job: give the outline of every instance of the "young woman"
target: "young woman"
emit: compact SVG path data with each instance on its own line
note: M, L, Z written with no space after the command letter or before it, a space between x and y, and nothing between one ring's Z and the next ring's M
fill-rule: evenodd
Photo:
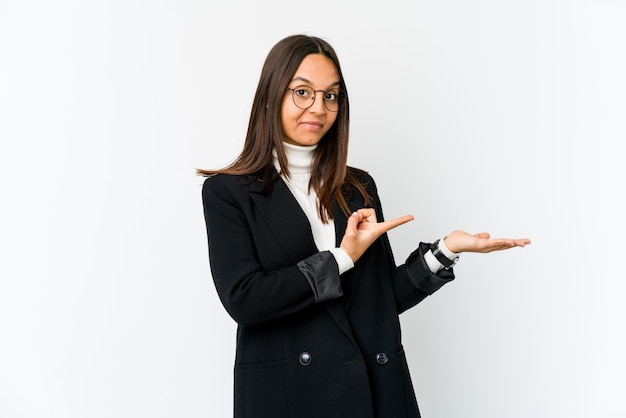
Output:
M234 417L302 418L359 417L399 418L420 416L401 342L399 316L454 278L452 267L462 252L489 252L529 244L528 239L491 239L487 233L472 235L458 230L433 243L421 243L402 265L396 267L386 232L414 218L409 215L384 222L375 182L366 172L347 166L349 111L347 89L335 51L326 41L315 37L294 34L278 42L270 52L263 67L254 101L243 151L232 165L220 170L198 170L206 178L202 193L208 237L212 276L224 307L238 324L235 372Z

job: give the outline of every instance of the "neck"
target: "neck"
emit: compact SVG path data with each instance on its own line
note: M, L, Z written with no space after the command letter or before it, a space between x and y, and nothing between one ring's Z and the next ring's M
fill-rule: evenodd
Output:
M283 147L287 160L290 174L310 174L311 170L311 165L313 160L314 152L318 145L306 146L299 146L283 142ZM280 170L277 159L276 153L274 150L274 164L279 172Z

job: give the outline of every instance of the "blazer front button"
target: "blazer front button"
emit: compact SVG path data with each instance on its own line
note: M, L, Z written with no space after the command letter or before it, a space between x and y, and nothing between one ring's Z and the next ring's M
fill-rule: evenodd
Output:
M311 362L312 360L312 356L307 352L302 352L299 356L299 360L300 364L304 366L308 366Z
M387 364L389 360L387 354L385 353L378 353L375 358L378 364L383 365Z

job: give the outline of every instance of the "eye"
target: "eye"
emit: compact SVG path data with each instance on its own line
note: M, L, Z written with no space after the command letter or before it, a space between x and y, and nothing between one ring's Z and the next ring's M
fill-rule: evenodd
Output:
M298 97L306 98L310 97L312 94L311 90L306 88L300 87L293 89L295 95L300 96Z
M337 101L339 96L337 93L333 92L326 92L324 98L327 101Z

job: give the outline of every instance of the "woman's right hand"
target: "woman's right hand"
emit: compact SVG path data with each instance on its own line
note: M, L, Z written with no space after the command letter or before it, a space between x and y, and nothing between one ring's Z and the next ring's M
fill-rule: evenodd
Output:
M409 215L382 222L377 222L375 210L370 208L365 209L361 209L355 212L348 218L346 230L340 246L351 258L355 263L375 240L388 231L400 225L408 222L414 219L413 215Z

